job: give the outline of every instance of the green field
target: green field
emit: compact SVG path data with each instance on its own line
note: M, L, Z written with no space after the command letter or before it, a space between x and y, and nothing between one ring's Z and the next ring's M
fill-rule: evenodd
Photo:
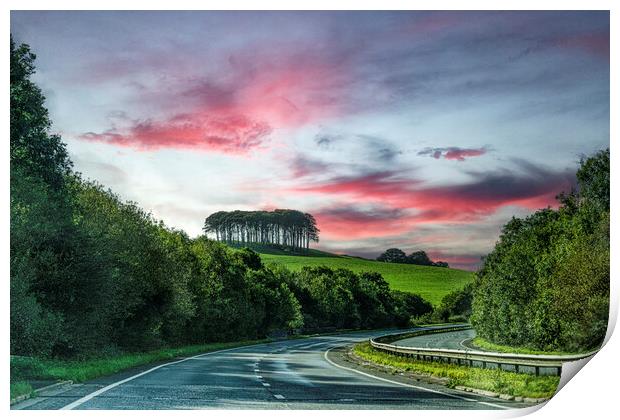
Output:
M346 256L302 256L280 255L260 253L262 260L266 263L273 262L280 263L294 271L299 270L305 266L316 266L325 265L331 268L346 268L355 272L370 271L378 272L383 276L393 289L416 293L435 305L439 304L444 296L453 290L461 288L467 283L473 280L473 273L466 271L454 269L406 264L387 263Z

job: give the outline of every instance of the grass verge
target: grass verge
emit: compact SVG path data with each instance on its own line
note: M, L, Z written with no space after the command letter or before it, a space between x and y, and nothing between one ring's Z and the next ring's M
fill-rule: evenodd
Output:
M11 400L19 396L26 395L30 395L33 390L32 386L28 383L24 381L19 381L15 382L11 382L10 387L10 396Z
M269 342L274 340L264 339L262 340L243 341L224 343L217 343L161 349L142 353L133 353L81 361L47 360L29 357L19 357L11 356L10 366L11 370L11 382L10 386L11 398L31 393L33 389L29 382L33 380L71 380L75 382L82 382L102 376L110 375L131 368L162 361L225 349Z
M463 386L521 397L540 398L550 398L555 392L559 383L559 376L537 376L528 374L461 366L437 362L428 362L418 361L399 356L392 355L376 350L367 342L357 344L353 348L354 354L366 360L377 364L389 366L397 369L414 373L430 375L449 379L448 387Z
M515 347L504 345L496 344L479 337L475 337L471 343L473 346L478 347L484 350L501 353L533 354L540 355L568 355L573 353L550 351L542 351L528 348L524 347Z

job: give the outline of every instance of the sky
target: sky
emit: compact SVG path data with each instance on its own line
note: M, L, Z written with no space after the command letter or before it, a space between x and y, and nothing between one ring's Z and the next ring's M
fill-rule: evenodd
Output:
M473 270L492 249L505 223L513 216L524 217L541 208L558 206L554 196L573 187L580 158L609 146L609 12L216 12L12 11L10 29L16 41L28 43L37 55L35 80L44 92L55 132L63 136L76 170L140 205L169 226L185 230L192 237L200 235L205 218L215 211L291 208L314 214L321 232L317 249L372 258L391 246L407 251L425 250L432 259L450 262L450 266Z

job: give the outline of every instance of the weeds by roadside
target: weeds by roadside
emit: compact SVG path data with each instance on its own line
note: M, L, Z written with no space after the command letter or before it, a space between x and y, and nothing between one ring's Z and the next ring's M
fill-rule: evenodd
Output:
M354 354L364 359L377 364L384 365L408 372L431 375L449 379L448 387L464 386L509 395L534 398L550 398L555 392L559 383L559 376L537 376L529 374L454 365L446 363L418 361L404 357L391 355L372 348L368 342L358 343L353 348Z

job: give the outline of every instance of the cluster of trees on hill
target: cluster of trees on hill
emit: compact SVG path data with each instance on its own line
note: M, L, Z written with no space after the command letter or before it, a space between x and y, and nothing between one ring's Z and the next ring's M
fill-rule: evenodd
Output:
M433 262L427 255L425 251L415 251L408 255L400 249L396 248L390 248L377 257L377 261L409 264L430 266L443 267L448 268L449 266L447 262L439 261Z
M407 323L410 316L426 313L433 308L417 295L391 291L380 275L322 268L306 269L295 275L281 266L265 266L258 255L248 249L236 250L205 237L190 239L184 232L169 228L133 203L124 202L116 195L95 182L86 181L73 171L65 146L59 137L49 133L50 122L41 91L30 79L34 71L34 56L27 45L16 46L11 38L10 84L11 118L10 147L10 214L10 350L13 355L75 358L149 349L166 346L263 337L275 330L381 327Z
M557 210L547 208L522 219L514 218L504 226L499 240L494 249L484 260L475 285L471 321L480 336L495 343L543 350L584 351L598 347L605 337L609 312L610 258L609 203L610 152L606 149L583 161L577 173L578 190L558 197L561 204Z
M389 285L380 274L372 272L364 272L357 274L347 269L333 269L323 266L321 267L305 267L295 275L286 275L291 280L289 286L301 304L305 326L313 330L331 328L375 328L393 325L404 327L408 325L411 317L417 317L433 312L433 306L416 294L390 290Z
M214 234L216 240L236 244L265 244L280 245L297 249L308 249L311 242L319 242L319 231L315 219L311 214L289 209L277 209L273 211L241 211L237 210L229 212L221 211L215 213L206 218L203 230L207 234Z

